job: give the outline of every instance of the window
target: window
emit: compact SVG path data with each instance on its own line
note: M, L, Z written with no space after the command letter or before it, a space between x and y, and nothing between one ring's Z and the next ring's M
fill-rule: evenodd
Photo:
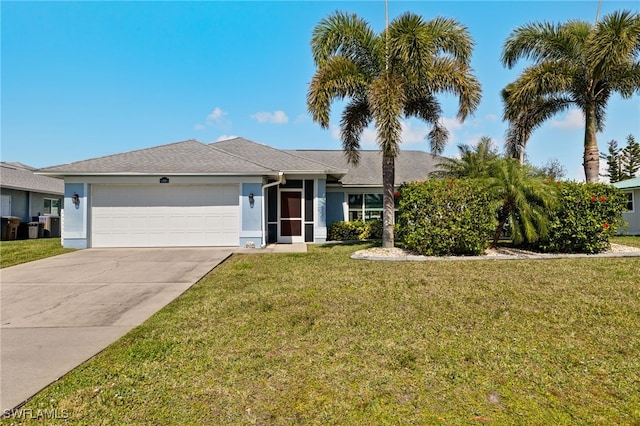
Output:
M349 212L348 219L349 221L362 220L367 221L371 220L382 219L383 213L383 194L380 193L376 194L348 194L348 204Z
M632 192L628 192L627 195L627 203L626 208L629 212L633 212L634 211L633 194Z
M44 201L44 206L43 213L46 215L59 215L59 200L57 199L51 199L45 198Z

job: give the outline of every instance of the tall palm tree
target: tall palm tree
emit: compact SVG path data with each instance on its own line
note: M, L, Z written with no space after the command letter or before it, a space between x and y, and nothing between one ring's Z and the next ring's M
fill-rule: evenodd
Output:
M608 15L594 25L583 21L572 20L563 24L531 23L520 27L513 31L504 44L502 63L511 69L520 58L532 59L534 63L523 70L518 79L509 85L504 93L506 108L511 110L504 115L516 118L520 114L533 115L534 119L520 126L514 121L526 143L527 131L532 131L540 122L572 105L577 106L584 114L585 126L583 165L587 182L597 182L599 177L599 154L596 133L604 129L607 102L613 93L618 93L625 99L640 91L640 14L629 11L619 11ZM543 114L536 116L536 103L542 103L547 108Z
M448 132L439 121L442 113L441 107L434 95L439 92L448 92L457 95L459 100L458 118L462 120L475 110L480 100L480 84L472 74L470 64L473 42L467 29L453 19L439 18L427 21L412 13L406 13L395 19L384 32L376 35L367 22L354 14L335 12L319 22L314 29L311 44L313 58L317 69L310 84L307 95L307 106L312 118L324 128L328 128L331 104L335 99L348 99L339 124L343 148L350 163L357 164L359 159L360 138L364 129L373 122L377 132L377 142L383 155L383 230L382 247L393 248L394 194L395 159L399 152L402 117L416 117L433 125L428 137L433 153L441 152L448 138Z

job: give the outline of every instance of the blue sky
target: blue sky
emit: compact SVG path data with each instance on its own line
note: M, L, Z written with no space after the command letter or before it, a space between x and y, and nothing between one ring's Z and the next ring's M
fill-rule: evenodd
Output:
M336 10L353 12L366 19L377 32L384 28L385 3L377 1L85 2L0 2L2 26L1 160L19 161L39 168L190 139L210 142L231 136L240 136L282 149L341 149L336 127L342 109L336 103L332 112L332 129L324 130L312 121L306 110L306 92L314 71L309 45L312 29L324 17ZM456 155L458 143L474 144L481 136L490 136L501 149L506 125L502 120L501 89L516 77L526 62L509 71L499 62L503 42L516 27L534 21L564 22L573 18L594 22L598 6L598 1L389 1L390 20L409 10L429 20L439 15L454 18L468 27L476 43L472 64L483 88L482 102L475 114L463 123L456 122L456 98L441 95L445 123L452 133L444 155ZM582 165L583 124L580 112L572 111L555 117L532 135L527 150L530 161L538 166L556 158L566 167L568 179L583 179ZM640 139L640 96L625 101L616 96L610 101L605 131L598 135L601 152L611 138L623 145L629 133ZM419 120L405 122L402 149L429 150L424 136L430 128ZM601 16L620 9L640 10L637 1L602 1ZM364 132L363 148L376 149L374 132Z

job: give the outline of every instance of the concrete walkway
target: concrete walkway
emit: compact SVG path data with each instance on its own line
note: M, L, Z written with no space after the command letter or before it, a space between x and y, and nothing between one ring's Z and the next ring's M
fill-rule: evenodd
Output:
M0 269L0 407L2 411L14 409L45 387L105 348L173 300L233 253L234 248L156 248L150 249L87 249L7 268Z

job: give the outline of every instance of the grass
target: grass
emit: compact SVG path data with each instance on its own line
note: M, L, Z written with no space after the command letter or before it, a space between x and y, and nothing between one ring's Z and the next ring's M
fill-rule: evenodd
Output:
M640 424L640 260L603 258L512 261L373 262L349 259L350 253L367 245L311 246L306 254L234 255L178 299L110 347L37 395L22 409L55 410L68 416L64 424L433 424Z
M616 236L611 239L611 243L615 243L629 246L638 247L640 248L640 236Z
M16 265L61 254L72 251L74 249L66 249L62 247L60 238L45 238L41 239L33 239L10 241L0 241L0 268L3 268Z

